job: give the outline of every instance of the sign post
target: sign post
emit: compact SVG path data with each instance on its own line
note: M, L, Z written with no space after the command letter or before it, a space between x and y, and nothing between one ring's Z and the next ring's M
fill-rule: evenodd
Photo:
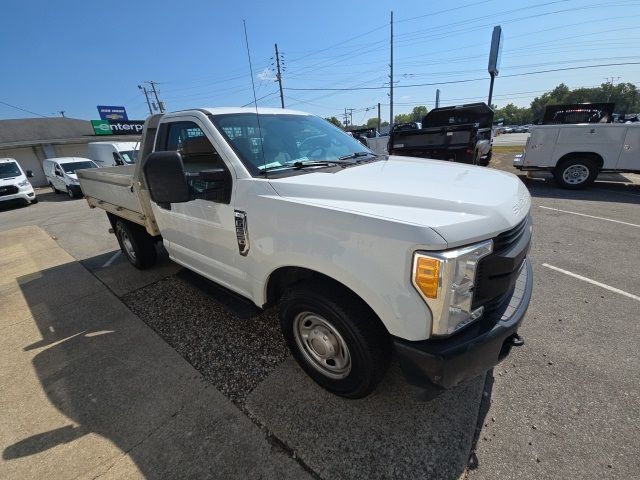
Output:
M500 26L495 26L493 30L491 46L488 66L488 70L491 79L488 100L488 106L491 107L494 83L495 78L499 73L502 50L503 38L502 30Z

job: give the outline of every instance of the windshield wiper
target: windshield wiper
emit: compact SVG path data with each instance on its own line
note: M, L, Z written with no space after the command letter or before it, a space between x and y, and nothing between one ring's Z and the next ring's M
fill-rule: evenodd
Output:
M362 152L357 152L343 156L338 158L339 161L342 161L356 158L360 157L371 156L377 156L377 155L371 152L367 152L361 151Z
M306 168L304 167L324 166L341 165L345 163L341 158L337 160L310 160L296 161L287 165L297 169Z

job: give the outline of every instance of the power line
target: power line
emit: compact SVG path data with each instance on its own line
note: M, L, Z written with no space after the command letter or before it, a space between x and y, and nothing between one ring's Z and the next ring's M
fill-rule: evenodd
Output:
M46 118L50 118L46 115L44 115L16 106L0 100L0 104L28 113L41 117Z
M278 93L279 92L275 91L263 96L249 102L241 106L241 108L243 108L253 104L256 102L274 95Z
M623 62L619 63L613 63L589 65L551 69L504 75L500 76L504 78L522 76L563 71L576 70L603 67L631 65L640 65L640 62ZM368 90L377 90L386 89L387 85L380 87L356 87L334 88L304 88L286 87L285 90L308 91L345 91ZM394 88L406 88L441 85L473 82L487 80L486 77L477 78L426 83L405 85L398 85Z

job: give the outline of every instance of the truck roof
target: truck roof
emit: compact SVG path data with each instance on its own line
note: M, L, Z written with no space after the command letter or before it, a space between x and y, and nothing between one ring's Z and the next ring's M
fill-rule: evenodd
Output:
M222 114L245 113L256 113L255 107L211 107L202 109L211 114ZM258 107L258 114L283 114L304 115L308 117L309 113L291 109L273 108L266 108ZM178 111L173 113L179 113Z

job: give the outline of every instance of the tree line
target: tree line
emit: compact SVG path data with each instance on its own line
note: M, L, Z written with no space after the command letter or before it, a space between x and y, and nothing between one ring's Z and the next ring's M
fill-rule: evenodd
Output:
M622 83L615 85L608 83L604 83L596 87L584 87L571 89L562 82L552 90L534 98L529 107L519 107L511 103L499 108L494 104L490 105L495 112L494 119L495 123L500 120L506 125L519 125L530 124L542 118L544 110L547 105L554 104L592 103L609 102L615 103L615 113L623 114L640 113L640 92L634 83ZM420 122L428 110L426 106L421 105L413 108L410 113L394 115L394 123ZM350 125L348 129L363 128L377 128L378 118L369 118L363 125ZM345 128L342 122L334 116L326 119L340 128ZM385 126L389 123L384 121L380 126Z

